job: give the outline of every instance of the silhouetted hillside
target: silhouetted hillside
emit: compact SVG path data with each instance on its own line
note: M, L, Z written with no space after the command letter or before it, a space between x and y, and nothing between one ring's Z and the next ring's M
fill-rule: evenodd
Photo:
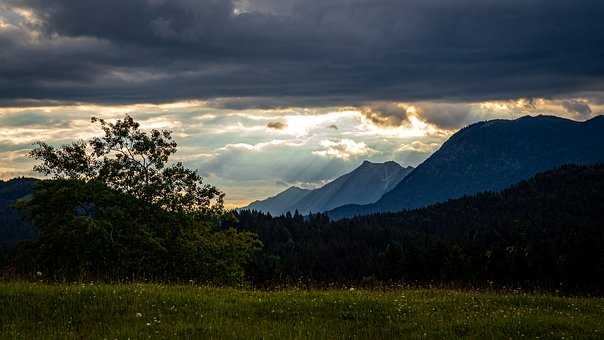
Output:
M36 237L36 233L29 222L25 221L22 214L14 208L14 204L19 200L31 194L38 180L27 178L17 178L7 181L0 181L0 245L9 246L13 246L17 241L31 239Z
M286 190L272 197L260 201L256 201L241 209L256 210L272 214L277 216L289 210L288 209L293 206L312 190L304 189L293 186Z

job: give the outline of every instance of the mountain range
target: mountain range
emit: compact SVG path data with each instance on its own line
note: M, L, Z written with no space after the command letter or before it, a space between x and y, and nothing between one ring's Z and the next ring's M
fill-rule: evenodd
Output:
M374 163L365 160L360 166L351 172L341 176L321 187L313 190L291 187L273 197L254 202L243 209L267 212L273 215L279 215L289 212L297 211L302 214L322 212L352 203L361 204L367 204L375 202L387 192L391 190L408 174L412 171L413 167L402 167L398 163L391 161L383 163Z
M371 204L350 204L329 211L328 215L335 219L367 214L398 211L416 208L483 191L497 191L530 177L539 172L551 169L564 164L592 164L604 162L604 116L599 116L584 122L580 122L553 116L527 116L513 120L494 120L476 123L457 132L436 152L416 168L395 187L376 202Z
M417 208L484 191L498 191L544 171L566 164L586 165L604 163L604 116L599 116L584 122L549 116L526 117L513 120L492 120L473 124L455 133L442 147L416 168L402 167L395 162L377 163L365 162L355 170L340 177L320 188L311 190L292 187L275 196L262 201L257 201L242 209L257 210L277 215L297 211L302 214L325 212L333 219L384 212L393 212ZM19 178L7 181L0 181L0 244L14 244L17 240L34 238L36 233L33 228L13 206L16 201L31 193L35 185L35 179Z

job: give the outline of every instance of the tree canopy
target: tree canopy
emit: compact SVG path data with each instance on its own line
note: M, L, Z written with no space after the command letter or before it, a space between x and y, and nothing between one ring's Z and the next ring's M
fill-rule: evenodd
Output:
M20 243L16 256L18 270L25 273L42 272L45 276L57 279L79 279L92 277L102 279L146 279L177 280L190 279L207 281L236 282L244 278L244 267L261 244L253 233L231 229L233 218L223 207L223 193L213 186L205 183L195 171L184 167L182 163L170 163L170 158L177 150L177 145L167 130L142 131L138 122L128 116L113 123L92 117L92 123L98 123L104 132L103 136L56 147L38 141L30 156L40 162L33 169L53 178L38 184L31 199L19 203L39 232L38 240Z
M138 122L126 114L124 119L113 123L94 117L90 121L99 124L104 133L103 137L95 137L88 141L77 141L57 148L43 142L37 142L29 156L41 162L34 166L34 170L57 179L70 179L86 181L100 181L109 187L171 211L181 211L191 213L223 213L223 194L216 187L204 183L201 177L193 170L184 167L181 162L170 164L169 159L177 150L177 144L173 139L169 130L160 130L154 129L149 132L142 131Z

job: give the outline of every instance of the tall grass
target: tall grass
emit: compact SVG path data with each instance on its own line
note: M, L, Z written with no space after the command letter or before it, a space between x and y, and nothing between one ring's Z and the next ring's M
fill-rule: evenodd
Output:
M216 338L256 339L317 338L333 339L398 338L594 338L604 338L604 298L574 298L522 293L491 293L435 289L408 289L381 291L369 290L304 290L290 289L270 292L244 289L152 284L62 284L52 285L39 283L5 282L0 284L0 334L2 338L29 339L79 339Z

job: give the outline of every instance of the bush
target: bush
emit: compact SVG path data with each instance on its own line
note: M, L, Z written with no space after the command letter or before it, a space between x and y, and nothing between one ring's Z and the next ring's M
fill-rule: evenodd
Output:
M86 182L78 180L58 180L43 181L30 200L21 203L20 207L25 210L39 230L40 236L38 240L20 244L17 251L17 271L24 273L42 272L45 276L58 280L108 279L198 280L226 283L238 282L244 276L243 267L259 245L254 233L237 232L232 229L216 230L217 220L206 219L182 212L172 212L110 188L100 182Z

